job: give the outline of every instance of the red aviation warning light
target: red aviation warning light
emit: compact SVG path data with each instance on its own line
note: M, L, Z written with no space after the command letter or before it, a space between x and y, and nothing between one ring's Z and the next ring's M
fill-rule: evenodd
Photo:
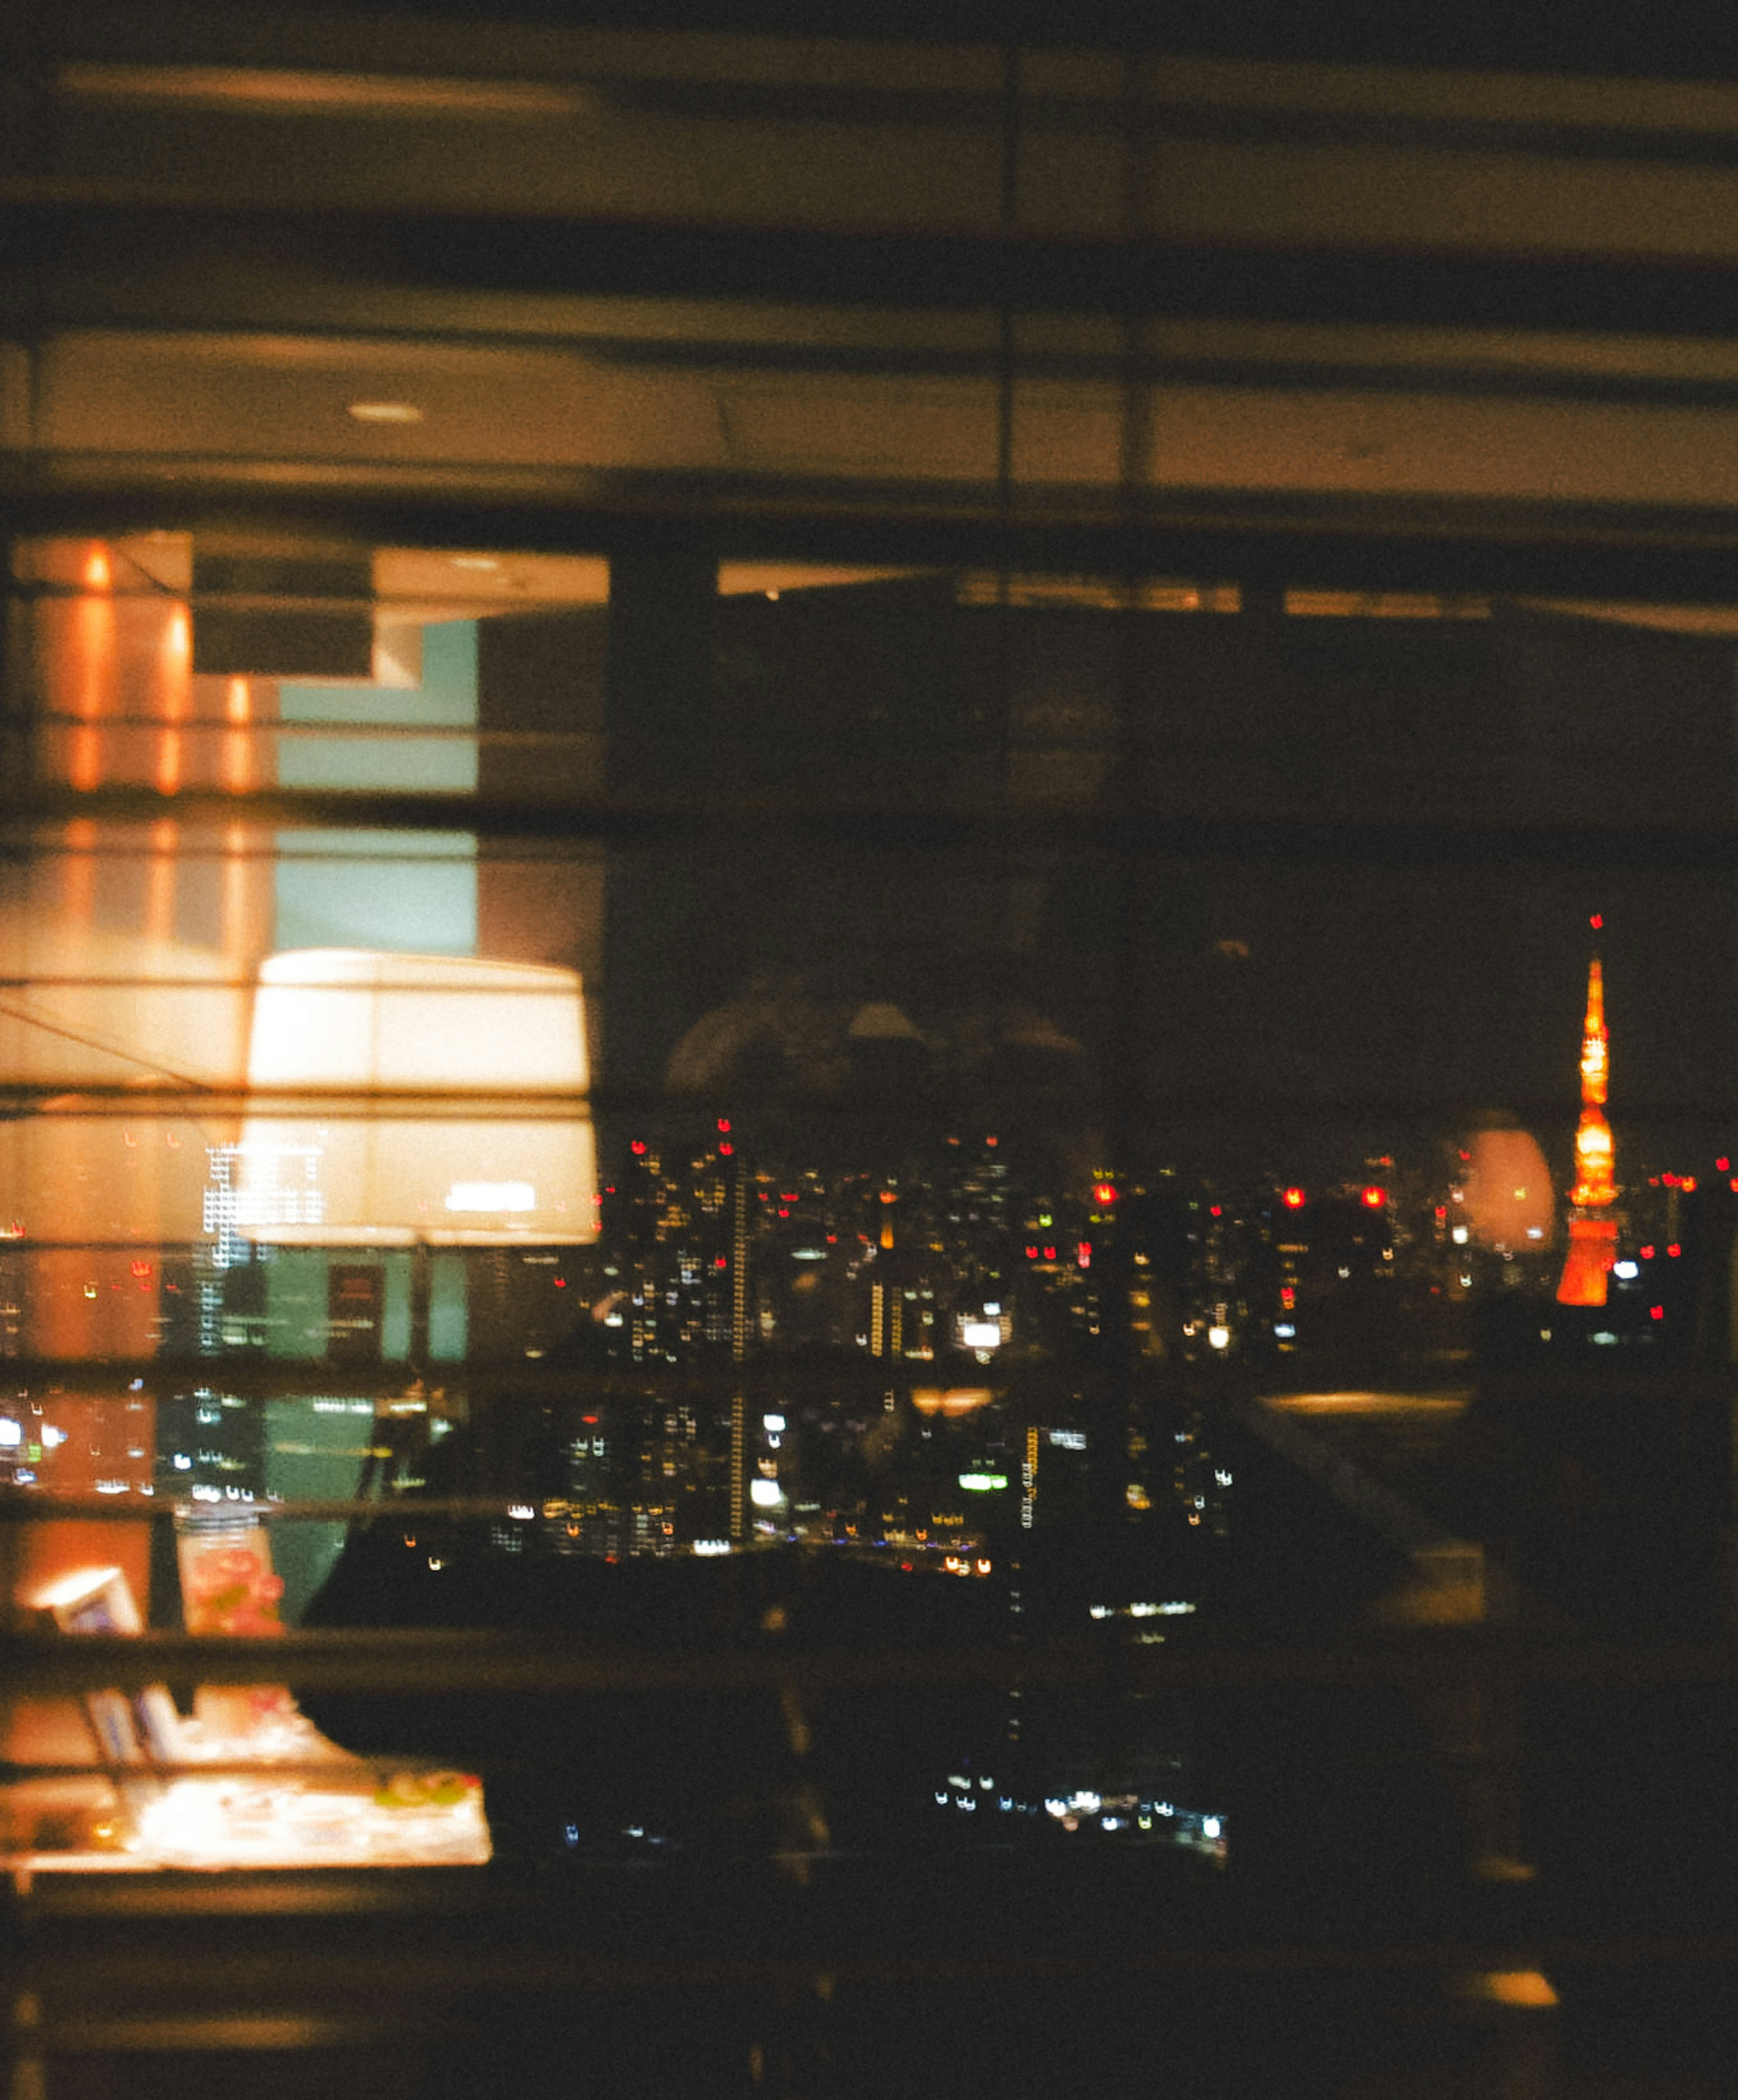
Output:
M1379 1185L1371 1185L1362 1189L1361 1200L1364 1207L1373 1211L1381 1209L1385 1207L1387 1198L1387 1191Z
M1287 1208L1296 1210L1302 1207L1306 1200L1306 1192L1301 1186L1292 1185L1285 1187L1281 1192L1281 1201Z
M1108 1207L1115 1203L1118 1199L1118 1192L1114 1185L1108 1181L1102 1180L1095 1184L1092 1191L1094 1201L1102 1207Z

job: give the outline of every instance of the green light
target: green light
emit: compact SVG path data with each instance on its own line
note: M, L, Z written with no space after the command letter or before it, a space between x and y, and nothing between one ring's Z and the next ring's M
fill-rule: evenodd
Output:
M958 1477L958 1483L962 1489L975 1492L984 1492L1005 1489L1008 1484L1006 1475L980 1472L962 1473Z

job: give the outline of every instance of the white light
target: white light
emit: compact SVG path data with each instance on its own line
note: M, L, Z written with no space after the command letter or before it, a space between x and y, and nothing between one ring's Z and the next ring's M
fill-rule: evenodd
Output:
M502 1182L467 1181L453 1184L444 1202L448 1211L463 1212L528 1211L536 1209L536 1194L533 1185L524 1181Z
M186 1454L175 1454L173 1458L174 1469L179 1471L191 1471L192 1462L191 1457Z
M1051 1430L1049 1433L1049 1441L1053 1447L1079 1451L1086 1449L1086 1437L1085 1432L1069 1430Z
M1591 1335L1590 1341L1596 1345L1616 1345L1618 1339L1615 1333L1607 1330L1602 1330Z
M1457 1224L1451 1229L1451 1240L1457 1245L1466 1244L1469 1236L1469 1229L1466 1225Z
M706 1557L726 1555L732 1550L730 1540L718 1538L695 1539L692 1544L692 1551L696 1555Z
M66 1433L56 1426L45 1425L42 1433L42 1442L46 1449L55 1448L66 1440Z
M997 1317L1001 1314L1002 1308L1000 1301L985 1303L983 1309L986 1317Z
M412 425L423 421L424 411L414 404L397 400L360 400L348 404L347 412L353 419L364 423L389 425Z
M1086 1789L1075 1791L1068 1804L1072 1809L1096 1815L1102 1807L1102 1797L1097 1793Z
M522 1520L530 1520L535 1514L530 1504L515 1503L508 1506L506 1514L510 1518Z
M999 1346L1002 1338L999 1321L963 1320L961 1327L962 1341L964 1346L975 1349L991 1349Z
M22 1442L22 1431L19 1423L9 1418L0 1418L0 1447L16 1447Z
M1203 1835L1210 1840L1215 1840L1220 1836L1222 1826L1220 1819L1213 1815L1204 1818L1201 1828Z
M1527 1230L1527 1237L1532 1240L1541 1240L1543 1237L1543 1229L1539 1227L1528 1227Z
M785 1499L776 1480L757 1476L749 1483L750 1499L756 1507L767 1508L779 1506Z
M1289 1323L1276 1323L1273 1331L1277 1338L1288 1339L1294 1339L1297 1332L1295 1326Z
M1638 1263L1630 1260L1622 1260L1613 1264L1612 1274L1625 1282L1634 1280L1639 1273Z
M323 1125L294 1103L248 1117L237 1154L243 1170L235 1195L239 1228L264 1243L334 1246L589 1242L597 1238L593 1132L583 1096L588 1080L583 996L573 971L462 957L322 949L268 956L259 967L248 1052L249 1085L276 1099L329 1089L389 1097L401 1088L436 1097L426 1110L382 1111Z
M786 1427L786 1418L783 1414L769 1413L763 1415L763 1426L766 1431L776 1433L784 1432Z
M1214 1325L1208 1329L1207 1337L1210 1346L1215 1350L1223 1351L1228 1347L1231 1339L1230 1330L1223 1325Z

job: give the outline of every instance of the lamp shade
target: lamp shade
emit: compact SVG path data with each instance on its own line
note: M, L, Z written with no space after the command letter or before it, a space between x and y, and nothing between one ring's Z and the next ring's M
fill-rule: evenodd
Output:
M307 1246L588 1243L597 1237L594 1136L586 1093L590 1083L580 977L568 969L469 959L345 950L309 950L272 955L261 967L254 1000L247 1075L251 1103L238 1148L233 1200L236 1228L254 1240Z

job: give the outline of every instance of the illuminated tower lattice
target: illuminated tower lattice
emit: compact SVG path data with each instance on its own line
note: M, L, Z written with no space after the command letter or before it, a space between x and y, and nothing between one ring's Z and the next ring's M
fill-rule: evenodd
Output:
M1590 962L1581 1069L1582 1107L1576 1137L1577 1180L1570 1194L1568 1255L1556 1299L1564 1304L1598 1307L1607 1303L1608 1276L1616 1256L1617 1220L1612 1211L1618 1192L1613 1177L1613 1140L1605 1112L1608 1074L1608 1045L1604 1017L1602 966L1597 955Z

